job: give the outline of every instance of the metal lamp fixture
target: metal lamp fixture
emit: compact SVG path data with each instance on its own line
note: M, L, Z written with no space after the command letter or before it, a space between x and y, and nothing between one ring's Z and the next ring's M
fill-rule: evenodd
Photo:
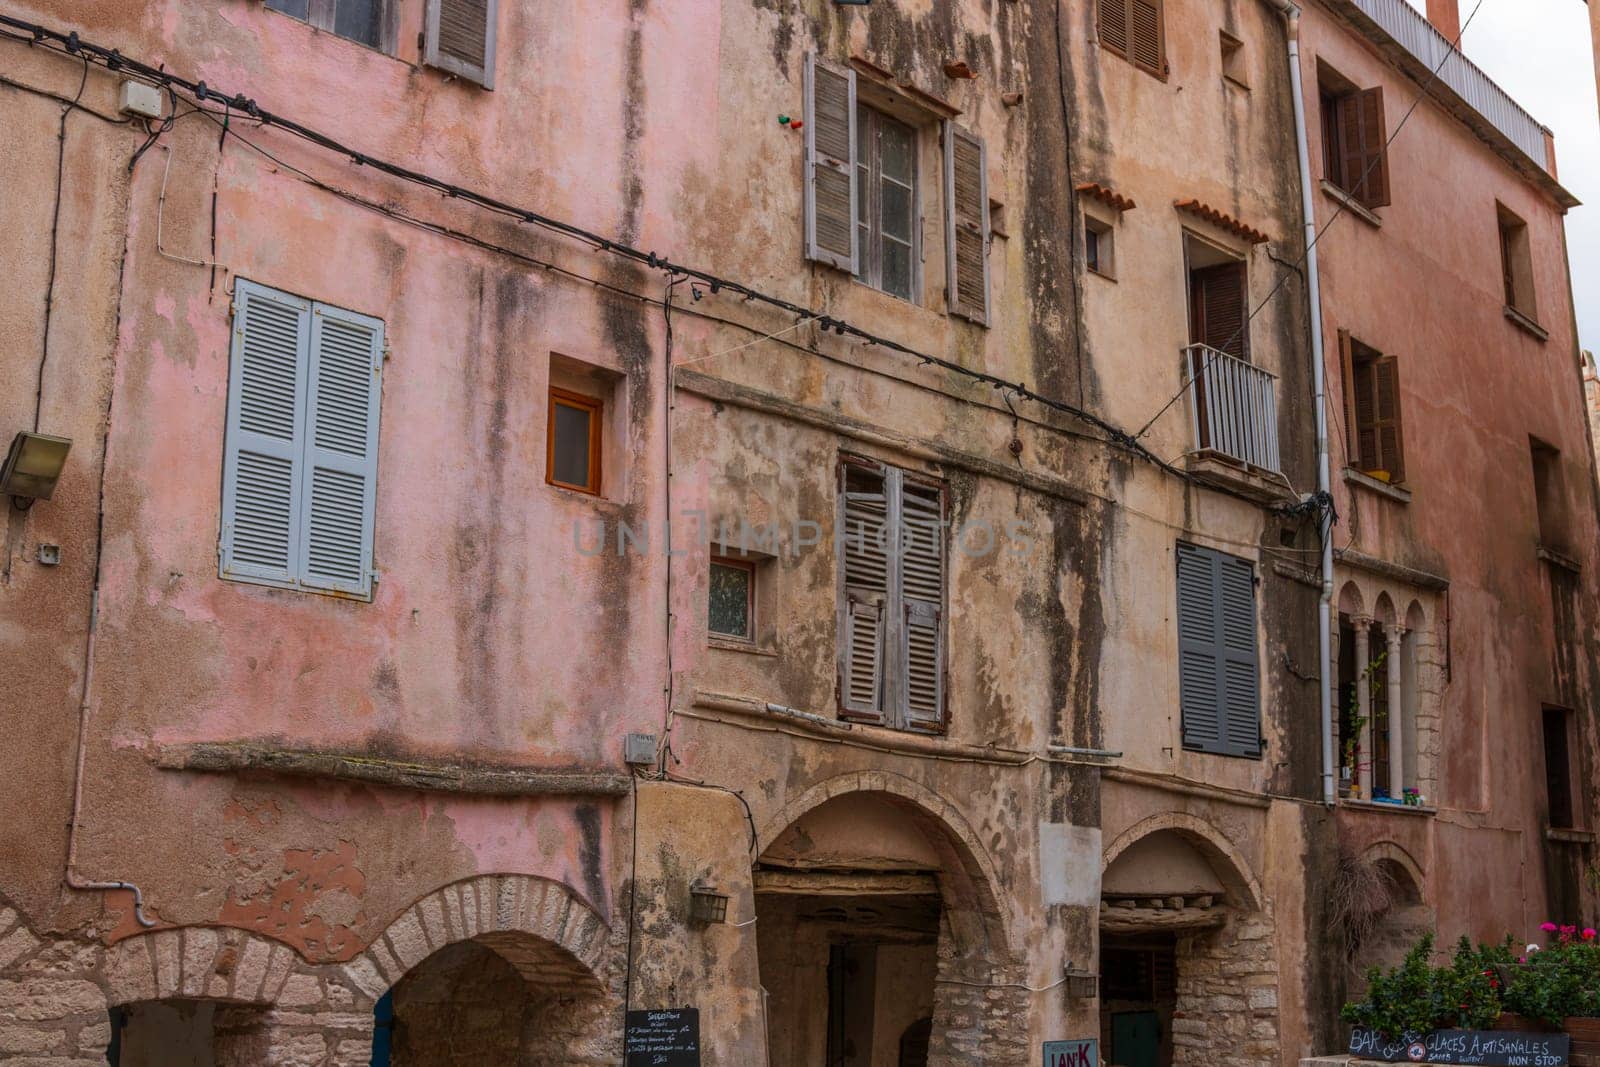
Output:
M729 895L719 891L716 886L702 880L697 880L689 886L690 900L690 920L707 925L725 923Z
M50 499L65 464L71 445L70 439L28 431L19 431L13 440L0 473L0 494L17 499Z
M1069 963L1065 973L1066 994L1069 998L1075 1000L1091 1000L1098 995L1098 975L1094 972L1073 968Z

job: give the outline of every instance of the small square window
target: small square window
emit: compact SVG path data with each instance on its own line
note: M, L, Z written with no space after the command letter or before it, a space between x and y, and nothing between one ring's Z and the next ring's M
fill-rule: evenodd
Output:
M602 400L552 387L550 393L546 479L549 484L598 495L601 485Z
M1114 242L1113 229L1111 225L1086 213L1084 217L1086 266L1089 271L1109 278L1115 278Z
M710 570L708 620L708 632L714 636L742 641L753 641L755 633L756 584L755 565L751 562L719 557L712 560Z

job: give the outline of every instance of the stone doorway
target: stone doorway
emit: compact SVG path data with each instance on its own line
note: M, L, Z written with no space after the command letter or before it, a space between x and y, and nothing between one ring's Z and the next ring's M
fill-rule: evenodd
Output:
M1177 941L1173 934L1157 934L1148 936L1106 935L1101 943L1101 1028L1105 1062L1123 1067L1171 1067L1173 1060L1172 1026L1176 1009Z

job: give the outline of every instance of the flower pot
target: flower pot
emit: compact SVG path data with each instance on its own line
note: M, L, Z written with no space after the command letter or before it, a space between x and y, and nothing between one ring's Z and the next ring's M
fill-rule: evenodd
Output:
M1569 1017L1564 1020L1563 1030L1571 1037L1571 1050L1573 1054L1593 1057L1600 1056L1600 1019L1594 1018Z

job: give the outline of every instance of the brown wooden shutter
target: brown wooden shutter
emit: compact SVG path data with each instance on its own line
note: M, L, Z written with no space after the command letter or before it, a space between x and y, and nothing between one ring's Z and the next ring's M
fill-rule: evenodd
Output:
M1128 57L1128 0L1098 0L1098 31L1101 43L1110 50L1124 57Z
M1404 481L1403 447L1397 359L1392 356L1384 356L1371 361L1374 384L1374 432L1382 469L1389 473L1391 482L1398 483Z
M1358 197L1365 206L1373 209L1391 204L1389 176L1387 172L1386 135L1382 87L1375 87L1357 94L1352 106L1360 132L1362 156L1361 169L1355 176L1366 175Z
M487 89L493 89L498 0L427 0L424 18L424 63L478 83Z
M856 86L854 70L838 70L818 62L814 55L808 55L805 68L805 137L806 141L805 228L807 257L857 274L859 261L856 200Z
M1358 442L1357 399L1357 386L1353 356L1353 343L1349 330L1341 328L1338 332L1338 350L1342 376L1345 428L1346 466L1359 468L1361 464Z
M1164 0L1129 0L1128 17L1130 58L1137 66L1159 77L1165 77L1163 25L1163 12Z
M945 589L944 510L941 489L912 481L901 474L900 588L904 625L901 636L905 649L904 672L904 710L906 723L914 728L940 729L944 722L944 676L943 605Z
M944 140L946 177L947 296L951 313L982 323L987 323L989 295L988 261L989 225L985 148L981 139L947 121Z
M1352 388L1354 399L1354 419L1355 427L1354 440L1355 452L1354 465L1363 471L1370 472L1382 469L1382 462L1377 431L1375 360L1363 360L1352 363Z
M1245 263L1239 262L1205 268L1192 272L1191 314L1192 318L1191 328L1193 340L1242 359L1249 359L1248 331L1247 278Z
M843 580L839 627L839 703L842 717L873 722L884 722L885 645L892 542L888 527L889 501L884 469L847 461L840 464L840 527L837 537Z

